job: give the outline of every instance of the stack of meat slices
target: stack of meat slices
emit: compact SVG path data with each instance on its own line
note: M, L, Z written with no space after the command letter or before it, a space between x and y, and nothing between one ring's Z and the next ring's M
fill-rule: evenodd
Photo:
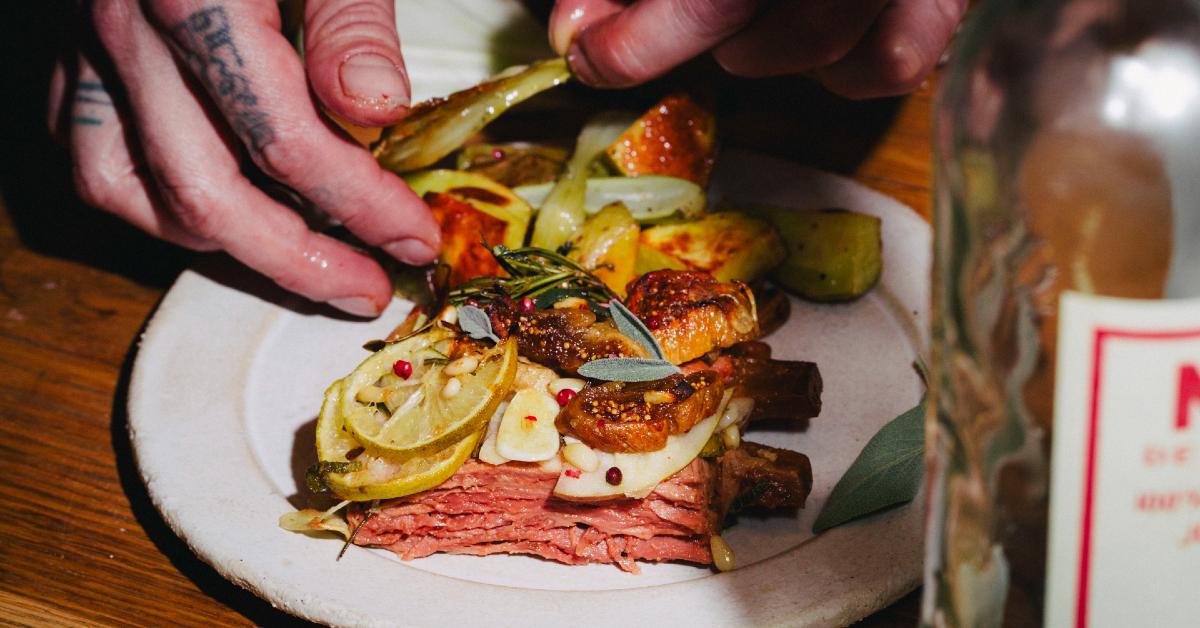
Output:
M743 442L741 447L713 460L699 458L665 481L644 499L624 499L595 504L568 502L551 494L559 473L551 468L529 463L488 464L472 459L440 487L424 493L382 502L362 526L354 540L358 544L385 547L407 560L442 552L473 555L504 553L533 555L567 564L612 563L629 572L638 573L637 561L682 561L711 565L710 537L718 532L722 521L731 508L801 508L813 484L807 457L794 452ZM348 514L352 529L361 523L368 507L359 505Z

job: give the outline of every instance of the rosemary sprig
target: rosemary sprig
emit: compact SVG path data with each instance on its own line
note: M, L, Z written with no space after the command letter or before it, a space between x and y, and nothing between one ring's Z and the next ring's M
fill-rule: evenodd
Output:
M504 296L517 300L527 297L535 298L554 290L567 291L597 306L617 297L612 291L589 271L557 252L537 247L527 247L511 249L501 245L492 247L491 252L501 267L508 273L509 277L482 277L467 281L449 294L449 302L458 306L468 300L486 302Z

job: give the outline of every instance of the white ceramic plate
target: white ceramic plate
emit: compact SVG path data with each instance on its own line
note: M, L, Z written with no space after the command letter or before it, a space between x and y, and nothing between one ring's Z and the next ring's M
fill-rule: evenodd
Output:
M165 297L146 330L135 363L129 399L129 423L138 464L153 501L176 533L223 575L291 613L325 623L484 626L614 625L630 621L693 626L836 625L855 621L905 595L918 584L922 551L922 501L813 537L810 527L832 488L868 439L886 422L918 401L922 387L911 366L922 345L927 313L930 229L910 208L845 179L765 157L727 151L714 179L714 195L811 208L838 206L878 215L883 221L885 267L881 285L863 299L847 305L816 305L795 301L788 325L768 338L779 357L817 361L825 382L823 413L803 432L752 432L747 438L808 453L814 466L814 490L799 517L746 518L724 535L738 555L739 570L723 574L684 564L646 565L637 577L607 565L571 567L524 556L435 556L403 563L385 551L354 548L335 563L341 542L285 532L276 523L298 491L297 470L312 456L312 424L326 386L365 358L362 342L385 335L410 307L397 300L379 320L367 322L330 318L269 288L232 287L247 281L245 271L186 271Z

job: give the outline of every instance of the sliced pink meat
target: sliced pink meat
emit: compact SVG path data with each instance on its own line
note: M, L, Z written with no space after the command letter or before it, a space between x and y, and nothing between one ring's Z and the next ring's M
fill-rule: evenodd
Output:
M558 475L533 464L511 463L496 466L471 459L440 487L423 493L382 502L355 537L356 544L385 547L406 560L441 552L475 555L503 553L532 555L568 564L611 563L626 571L638 573L637 561L683 561L711 565L709 538L717 530L718 516L714 504L716 470L713 463L699 458L660 485L645 500L623 499L594 504L567 502L551 495ZM352 528L362 520L367 507L361 506L350 510L349 518Z

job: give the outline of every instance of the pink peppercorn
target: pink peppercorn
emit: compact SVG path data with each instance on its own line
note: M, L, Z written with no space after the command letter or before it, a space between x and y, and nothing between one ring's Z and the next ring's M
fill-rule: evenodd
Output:
M536 308L536 303L532 298L527 296L528 297L523 297L519 303L519 307L520 311L528 313L534 311Z
M393 364L392 371L399 377L406 380L412 375L413 369L412 365L410 362L403 360L398 360Z
M605 475L606 482L614 486L619 485L622 480L622 473L619 468L614 466L608 469Z
M662 319L658 316L651 316L645 321L648 328L652 330L659 329L662 325Z
M580 471L573 469L567 469L564 473L568 476L572 478L578 479L581 475Z
M555 397L557 402L560 407L565 407L577 395L576 391L568 388L564 388L557 393Z

